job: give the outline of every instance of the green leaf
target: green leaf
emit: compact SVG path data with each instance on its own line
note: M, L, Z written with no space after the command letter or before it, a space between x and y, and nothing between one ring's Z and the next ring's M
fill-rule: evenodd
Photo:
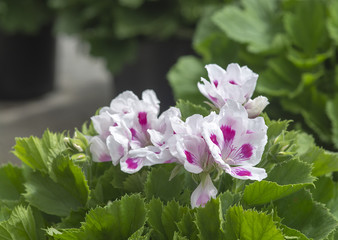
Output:
M176 201L171 201L164 207L159 199L152 199L148 205L148 222L155 231L155 236L160 239L173 239L174 233L178 231L178 227L177 223L181 221L182 217L188 212L188 208L180 206Z
M304 190L301 190L287 197L275 202L274 204L277 208L278 214L282 219L282 223L291 228L298 230L304 234L309 238L318 239L322 239L328 236L328 234L334 230L337 225L337 221L329 211L329 210L319 203L314 201L313 200L309 192Z
M330 36L335 42L337 46L338 44L338 5L337 1L329 1L328 6L327 8L329 12L327 22L327 28Z
M285 29L289 37L296 46L304 51L309 56L313 55L318 49L326 40L327 36L325 25L325 8L324 1L310 0L306 1L295 1L295 5L293 8L293 12L286 13L284 17L284 23Z
M144 188L144 185L147 178L148 171L142 171L135 174L127 176L126 180L123 182L124 190L131 193L136 193L143 192Z
M166 202L174 199L178 200L180 195L183 191L184 187L184 175L179 175L170 181L169 180L171 172L173 168L172 166L161 166L152 169L148 175L147 180L145 184L145 194L148 199L152 199L153 197L157 198L157 197Z
M47 213L59 216L67 216L72 210L74 211L85 206L88 200L89 190L87 183L81 169L66 157L60 157L55 159L51 168L51 177L39 172L31 172L27 177L27 183L25 184L26 190L25 197L28 202L42 211Z
M193 56L185 56L179 58L177 62L170 70L167 76L170 84L173 90L174 96L176 100L181 99L188 100L194 103L202 103L204 99L203 95L199 91L197 85L201 77L205 76L206 72L202 63L199 59Z
M40 240L46 239L42 230L45 226L41 215L38 212L34 211L29 207L26 208L22 206L17 206L12 212L10 218L6 221L0 223L0 238L6 240L23 240L42 239Z
M41 139L32 136L28 138L16 138L16 143L13 153L23 162L35 170L39 170L44 172L48 172L49 165L51 161L50 156L56 152L60 152L60 153L66 149L66 147L63 141L65 135L57 133L52 133L48 130L44 132L44 133ZM53 152L50 151L53 150Z
M99 171L94 174L97 178L92 188L91 194L90 205L97 206L95 205L105 204L109 201L112 201L120 197L125 193L123 183L128 175L120 170L120 166L115 166L110 163L94 163L97 168L105 167L107 169L103 172Z
M321 176L331 172L338 171L338 153L337 153L326 151L319 147L315 146L311 148L305 153L300 156L300 159L305 162L312 164L313 168L312 173L313 176Z
M282 228L283 234L285 237L285 239L290 239L305 240L309 240L306 236L299 231L288 227L282 224L280 226L281 230Z
M173 240L188 240L188 238L181 236L179 233L175 232L173 238Z
M204 208L201 207L196 209L195 217L196 219L195 223L196 223L199 233L198 235L199 239L225 239L221 230L221 225L223 221L221 205L218 198L216 199L212 199L206 204Z
M127 239L133 235L137 231L144 226L146 218L146 213L144 201L139 195L122 196L122 199L109 204L103 208L102 207L98 207L92 210L86 215L86 219L81 228L79 229L64 229L61 234L56 234L56 239L62 239L67 240L74 239L88 240L93 239L100 240Z
M150 234L151 234L150 230L146 235L143 235L144 229L144 227L141 227L141 228L132 234L128 239L129 240L149 240L150 238Z
M274 223L272 215L268 215L264 213L255 211L250 209L245 211L241 206L235 206L228 209L225 218L224 231L226 234L226 239L233 240L241 239L246 240L268 240L272 239L276 240L280 240L284 239L282 232L278 229L275 223Z
M282 107L286 110L296 114L301 114L306 124L319 136L322 141L327 142L331 142L331 122L326 114L325 110L328 99L326 94L320 92L313 86L309 86L304 89L301 94L296 97L292 99L281 99Z
M305 162L303 162L295 158L275 166L268 174L268 176L266 180L275 182L281 185L294 184L301 184L305 183L307 184L311 184L314 182L315 178L311 175L312 169L311 165Z
M10 164L5 165L1 166L0 171L0 199L3 200L19 200L19 199L21 195L24 191L24 180L22 172L22 168L17 167Z
M315 188L311 189L311 192L314 199L315 200L324 204L328 207L333 215L338 219L338 183L333 181L332 179L328 177L322 176L315 183Z
M176 107L180 109L182 115L182 119L184 120L188 117L192 116L194 114L199 114L203 116L205 116L209 115L210 111L200 105L196 105L188 101L182 100L178 100L177 104L176 102Z
M337 93L333 100L328 101L326 107L326 111L329 118L332 124L332 141L337 149L338 149L338 95Z
M188 239L198 239L198 235L197 237L198 231L196 226L194 223L194 217L191 212L190 210L183 215L181 219L177 224L178 229L182 236L184 236Z
M282 31L282 25L278 9L279 7L279 1L275 0L260 0L254 1L246 0L242 0L243 9L236 6L226 6L215 14L213 17L214 23L218 26L232 39L241 43L248 44L248 50L253 53L261 53L279 50L285 43L285 39L281 33Z
M242 196L238 193L231 193L230 191L226 191L226 192L219 194L217 198L219 198L220 203L221 205L222 211L222 215L226 214L227 209L236 204L240 201Z
M153 233L157 235L156 239L166 239L165 235L164 235L166 231L165 232L165 227L163 226L162 219L163 206L162 202L158 199L152 198L154 199L151 199L147 206L148 212L147 217L148 215L148 222L153 229L156 231Z
M267 94L273 96L288 96L293 97L300 93L303 89L303 83L302 78L301 71L290 62L286 59L282 57L277 58L273 58L267 62L267 70L266 70L260 74L259 81L257 81L257 91L261 93Z
M252 205L258 205L268 203L285 197L305 187L310 185L314 183L315 178L311 174L312 169L310 164L302 162L297 159L291 159L275 166L268 174L267 181L255 182L247 185L244 191L243 199L247 204Z
M202 17L198 23L193 37L193 46L197 53L201 54L205 62L212 63L216 63L225 66L231 62L236 62L238 50L240 45L230 40L219 27L216 26L212 19L212 17L215 11L219 10L219 6L210 6L205 9Z
M178 231L177 223L181 220L182 216L188 211L188 207L182 207L175 201L170 201L163 209L162 215L161 217L162 223L164 227L167 238L168 239L172 239L174 234L174 232Z
M247 185L244 191L243 200L246 204L251 205L259 205L268 203L285 197L293 193L298 191L308 185L309 184L296 184L280 185L274 182L271 182L263 180L263 181L251 183L252 184Z

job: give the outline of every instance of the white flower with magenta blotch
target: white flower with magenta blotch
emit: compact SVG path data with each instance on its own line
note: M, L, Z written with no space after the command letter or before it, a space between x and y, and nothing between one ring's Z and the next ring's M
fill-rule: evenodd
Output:
M157 116L159 112L159 102L154 92L149 90L143 92L141 100L134 101L129 111L122 115L112 115L112 117L116 123L116 126L111 126L109 129L111 134L107 139L107 145L114 165L120 163L122 172L133 173L139 171L144 166L148 166L163 163L169 160L171 156L168 152L162 151L159 146L154 146L151 141L149 131L153 129L157 129L161 127L160 121Z
M202 83L198 83L198 87L201 93L207 98L218 108L222 108L228 99L233 100L242 104L248 103L254 92L256 84L258 78L258 74L255 73L246 66L241 67L237 64L231 63L233 64L229 64L226 70L215 64L205 65L208 72L209 81L203 78L201 78ZM268 103L267 97L260 96L258 100L251 100L250 105L249 117L252 118L258 116ZM257 103L260 106L256 106Z
M203 128L203 136L207 143L210 151L215 161L227 173L236 178L242 179L261 180L267 177L265 169L253 167L260 162L267 140L267 128L262 117L258 117L254 119L250 119L244 107L240 104L229 99L226 104L220 109L220 113L209 122L205 122Z

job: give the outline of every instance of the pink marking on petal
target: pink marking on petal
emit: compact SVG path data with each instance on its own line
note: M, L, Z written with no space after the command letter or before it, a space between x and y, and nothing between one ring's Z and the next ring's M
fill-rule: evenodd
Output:
M219 146L219 144L217 140L217 138L215 134L211 134L210 139L212 142L218 146Z
M127 165L129 166L126 166L130 169L136 169L138 166L138 162L137 160L132 158L128 158L126 161Z
M132 140L135 140L136 134L136 132L134 128L130 128L130 131L132 136Z
M248 144L243 144L240 148L240 152L241 152L240 154L242 158L248 159L252 156L253 152L253 148L252 145Z
M223 134L224 140L226 142L234 141L233 140L235 136L236 132L236 131L231 128L230 126L222 125L220 128Z
M202 193L198 198L196 202L197 207L198 206L200 206L204 207L206 203L210 200L210 196L209 198L208 194Z
M147 125L147 113L145 112L139 112L138 114L138 118L140 125L144 126Z
M233 85L238 85L234 80L230 80L229 83Z
M214 80L213 82L216 88L217 88L218 84L218 80Z
M105 154L104 154L100 156L99 161L101 162L105 162L112 161L111 157L109 156L111 155Z
M247 129L246 134L250 134L255 133L253 131L249 130L248 131Z
M174 161L175 160L171 159L164 162L165 163L173 163Z
M218 101L218 99L214 97L209 94L210 95L208 95L211 100L212 101L217 103Z
M115 122L113 125L115 127L119 125Z
M188 162L192 164L194 163L194 158L193 154L188 151L185 150L184 152L186 156Z
M245 169L241 168L236 168L238 169L233 169L233 171L236 175L241 176L252 176L251 172Z

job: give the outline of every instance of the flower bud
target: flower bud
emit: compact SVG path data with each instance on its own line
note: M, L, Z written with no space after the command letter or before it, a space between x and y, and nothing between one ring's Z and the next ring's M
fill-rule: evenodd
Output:
M254 99L249 99L247 103L243 104L246 109L248 113L249 118L255 118L261 114L261 113L264 109L269 103L267 98L263 96L259 96Z

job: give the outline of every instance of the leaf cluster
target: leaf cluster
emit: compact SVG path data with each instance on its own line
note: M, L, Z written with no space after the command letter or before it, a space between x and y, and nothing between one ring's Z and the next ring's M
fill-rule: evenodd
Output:
M259 167L265 167L269 177L261 182L246 181L232 178L224 173L217 176L212 176L219 193L216 199L211 199L204 208L190 209L190 195L197 186L196 176L179 169L171 164L159 165L143 169L132 176L123 172L118 167L106 162L98 163L92 162L87 139L78 129L72 138L67 134L52 133L47 130L42 137L17 138L13 153L23 162L20 168L9 164L0 167L0 239L60 239L64 240L89 239L251 239L337 239L338 197L338 184L332 177L332 172L338 170L338 154L326 151L315 145L312 137L302 132L287 131L289 121L272 121L265 115L265 120L268 127L268 141ZM177 104L185 117L195 113L205 114L210 110L183 100ZM82 132L95 134L91 126L84 125Z
M288 0L284 1L274 0L243 0L231 3L225 3L222 7L210 5L198 23L193 38L193 48L202 57L188 56L181 57L169 72L168 77L174 90L176 98L189 99L195 103L201 103L204 99L200 98L194 99L189 97L196 96L198 91L196 84L200 78L206 75L206 71L201 71L201 67L207 63L215 63L223 67L232 62L250 66L253 71L260 73L257 83L257 92L268 97L270 102L267 112L274 119L295 119L295 128L304 130L314 135L318 143L328 149L338 149L337 133L338 85L337 59L338 31L338 1L324 0ZM189 72L189 77L184 76Z

